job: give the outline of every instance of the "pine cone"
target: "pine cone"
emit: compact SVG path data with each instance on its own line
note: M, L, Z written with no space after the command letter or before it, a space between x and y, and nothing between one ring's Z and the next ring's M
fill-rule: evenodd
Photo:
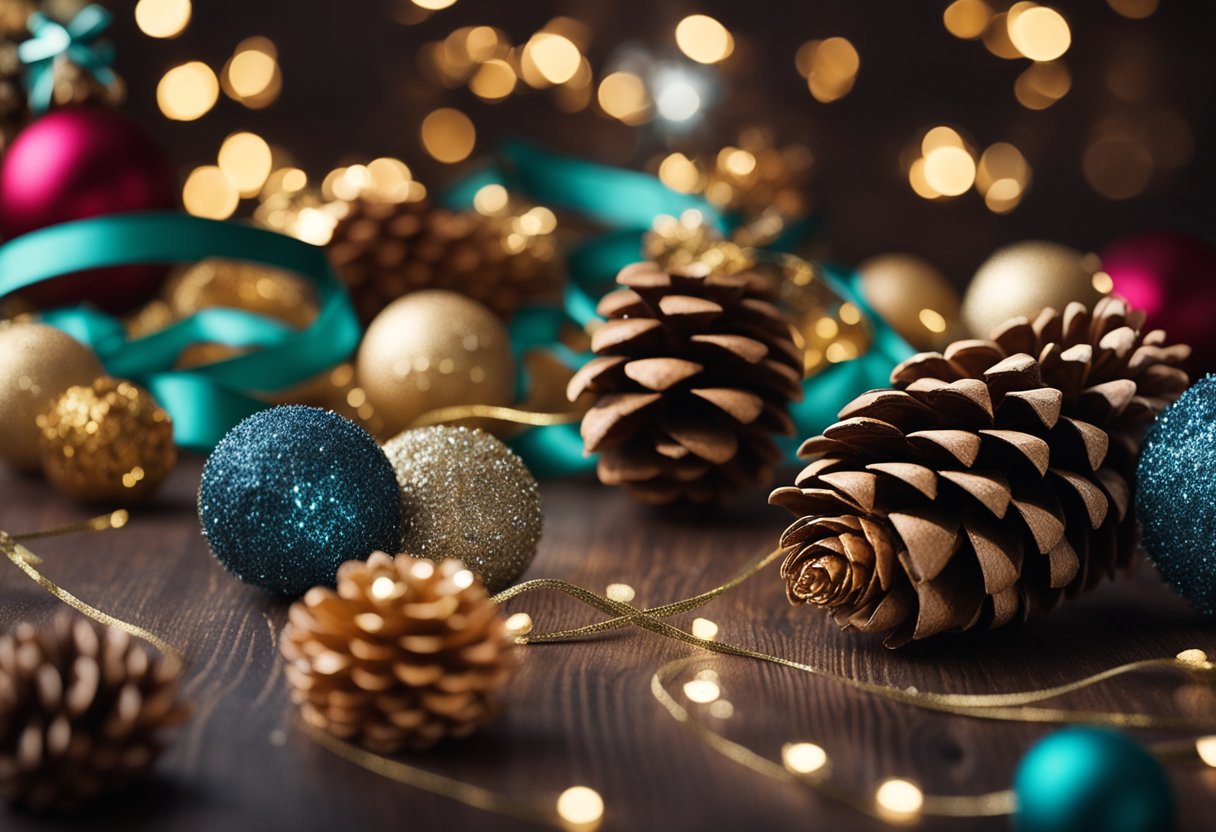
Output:
M717 274L697 262L680 271L665 272L654 263L638 263L621 270L616 281L624 287L603 297L596 311L608 320L593 334L592 347L597 356L576 374L566 390L571 402L589 390L597 399L582 421L581 430L587 452L600 452L598 474L604 484L623 484L640 500L661 504L679 501L702 503L725 497L742 486L767 479L781 455L771 435L794 432L787 405L801 397L801 356L782 313L767 299L770 282L755 273Z
M465 737L498 713L496 694L514 675L517 657L503 617L483 586L458 560L434 561L376 552L365 562L351 560L338 569L338 591L316 586L291 607L281 646L293 699L307 724L382 753L429 747L445 737Z
M1110 297L1099 302L1092 314L1081 304L1041 312L1032 324L1022 317L1003 324L986 340L960 340L941 353L922 353L902 363L891 375L896 389L867 392L844 408L837 423L804 444L799 454L813 459L791 487L776 489L769 500L800 516L782 536L781 546L792 547L781 567L790 601L826 607L844 630L889 631L888 647L947 631L1000 626L1056 605L1061 598L1089 590L1103 578L1135 565L1137 536L1132 501L1135 458L1150 420L1187 387L1187 375L1176 366L1190 353L1185 345L1166 346L1163 331L1141 332L1144 316Z
M366 325L389 303L409 292L431 288L451 290L480 301L506 320L524 302L554 294L559 284L552 241L533 237L530 246L521 234L514 249L497 219L470 212L457 213L433 206L427 201L389 203L360 198L349 203L347 214L336 225L329 247L331 260L347 284L360 317Z
M63 811L123 786L145 773L163 748L158 732L185 719L188 710L176 701L178 668L153 657L120 629L100 626L78 616L66 614L41 630L25 622L0 639L0 796L12 804L35 810Z

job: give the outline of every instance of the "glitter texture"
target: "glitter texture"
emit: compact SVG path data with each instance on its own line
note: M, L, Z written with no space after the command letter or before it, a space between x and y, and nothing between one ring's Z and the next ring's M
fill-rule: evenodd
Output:
M539 486L523 462L500 440L479 430L461 427L439 426L406 431L392 440L383 448L395 471L401 491L403 526L401 552L435 560L457 558L482 578L492 593L508 587L525 572L535 555L543 524Z
M314 585L334 586L338 566L349 559L365 560L374 550L394 550L400 537L401 524L399 495L393 469L369 433L336 413L302 406L285 406L263 411L244 420L228 433L213 452L204 469L199 494L199 513L206 539L216 559L240 579L273 593L297 598Z
M1169 584L1196 609L1207 616L1216 615L1216 376L1209 375L1197 383L1159 417L1146 440L1139 464L1136 506L1145 549Z

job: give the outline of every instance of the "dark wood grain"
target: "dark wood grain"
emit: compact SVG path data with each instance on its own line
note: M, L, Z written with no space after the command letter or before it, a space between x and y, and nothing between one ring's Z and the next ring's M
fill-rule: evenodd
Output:
M199 533L193 502L201 462L182 463L155 505L138 511L123 531L39 542L46 574L90 602L165 635L190 658L186 694L196 709L148 784L79 818L48 820L0 811L2 829L192 830L522 828L527 825L484 813L378 778L331 756L294 729L276 646L286 607L228 576L210 557ZM606 797L608 829L876 829L882 826L798 786L770 781L713 753L667 715L649 693L649 677L662 663L690 653L686 647L637 631L586 643L528 647L505 719L475 738L407 760L518 797L549 799L574 782L591 785ZM991 692L1059 683L1113 664L1213 645L1216 628L1194 615L1146 568L1134 579L1107 587L1014 631L950 637L891 653L870 638L840 634L819 613L789 607L773 569L700 612L721 624L721 637L859 678L927 690ZM1019 756L1046 726L1008 725L935 715L897 706L806 675L741 659L707 655L703 666L716 669L735 715L714 723L728 735L775 759L784 741L811 740L826 747L845 782L870 789L886 776L909 776L936 792L970 793L1006 787ZM599 591L618 580L636 587L640 604L660 604L716 585L773 543L786 518L756 494L709 521L663 514L631 503L625 495L587 483L545 483L547 531L529 577L558 576ZM1077 707L1216 713L1216 697L1163 673L1087 691L1069 701ZM13 532L37 529L88 516L42 483L0 473L0 526ZM47 620L61 606L13 568L0 573L0 624ZM1184 829L1202 830L1210 817L1216 771L1171 768ZM592 614L560 596L536 595L513 602L546 629L594 620ZM1004 829L1006 820L924 823L921 828Z

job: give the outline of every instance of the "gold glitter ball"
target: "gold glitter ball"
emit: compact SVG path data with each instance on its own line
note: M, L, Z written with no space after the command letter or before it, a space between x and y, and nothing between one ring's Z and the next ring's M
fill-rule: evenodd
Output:
M90 386L73 386L54 399L37 420L43 469L47 479L64 493L80 501L133 503L148 497L172 470L177 458L171 420L167 412L157 405L150 393L129 382L110 378L99 378Z
M402 492L402 552L435 560L458 558L483 580L491 592L498 592L514 583L526 570L535 556L542 531L543 518L539 486L523 462L500 440L480 430L448 426L438 426L406 431L385 445L384 450L394 468Z
M71 386L90 383L104 373L103 367L92 351L62 331L44 324L21 322L0 324L0 426L0 458L19 469L33 471L39 464L37 419L53 398Z

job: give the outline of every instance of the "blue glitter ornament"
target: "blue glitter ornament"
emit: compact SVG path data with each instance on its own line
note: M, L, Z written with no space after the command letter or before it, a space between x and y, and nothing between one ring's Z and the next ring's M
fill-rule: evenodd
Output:
M216 447L204 467L199 494L199 512L204 534L215 558L238 578L273 593L296 598L315 585L334 585L338 565L350 559L366 559L374 550L396 551L401 533L400 493L392 466L371 435L352 422L332 412L301 406L283 406L256 413L235 426Z
M1166 581L1196 609L1207 616L1216 615L1216 376L1208 375L1188 390L1158 418L1146 440L1138 466L1136 504L1143 545Z
M1156 832L1175 828L1175 803L1167 777L1156 759L1129 736L1109 729L1082 727L1070 727L1051 734L1032 747L1019 764L1013 786L1016 798L1015 828L1021 832Z

